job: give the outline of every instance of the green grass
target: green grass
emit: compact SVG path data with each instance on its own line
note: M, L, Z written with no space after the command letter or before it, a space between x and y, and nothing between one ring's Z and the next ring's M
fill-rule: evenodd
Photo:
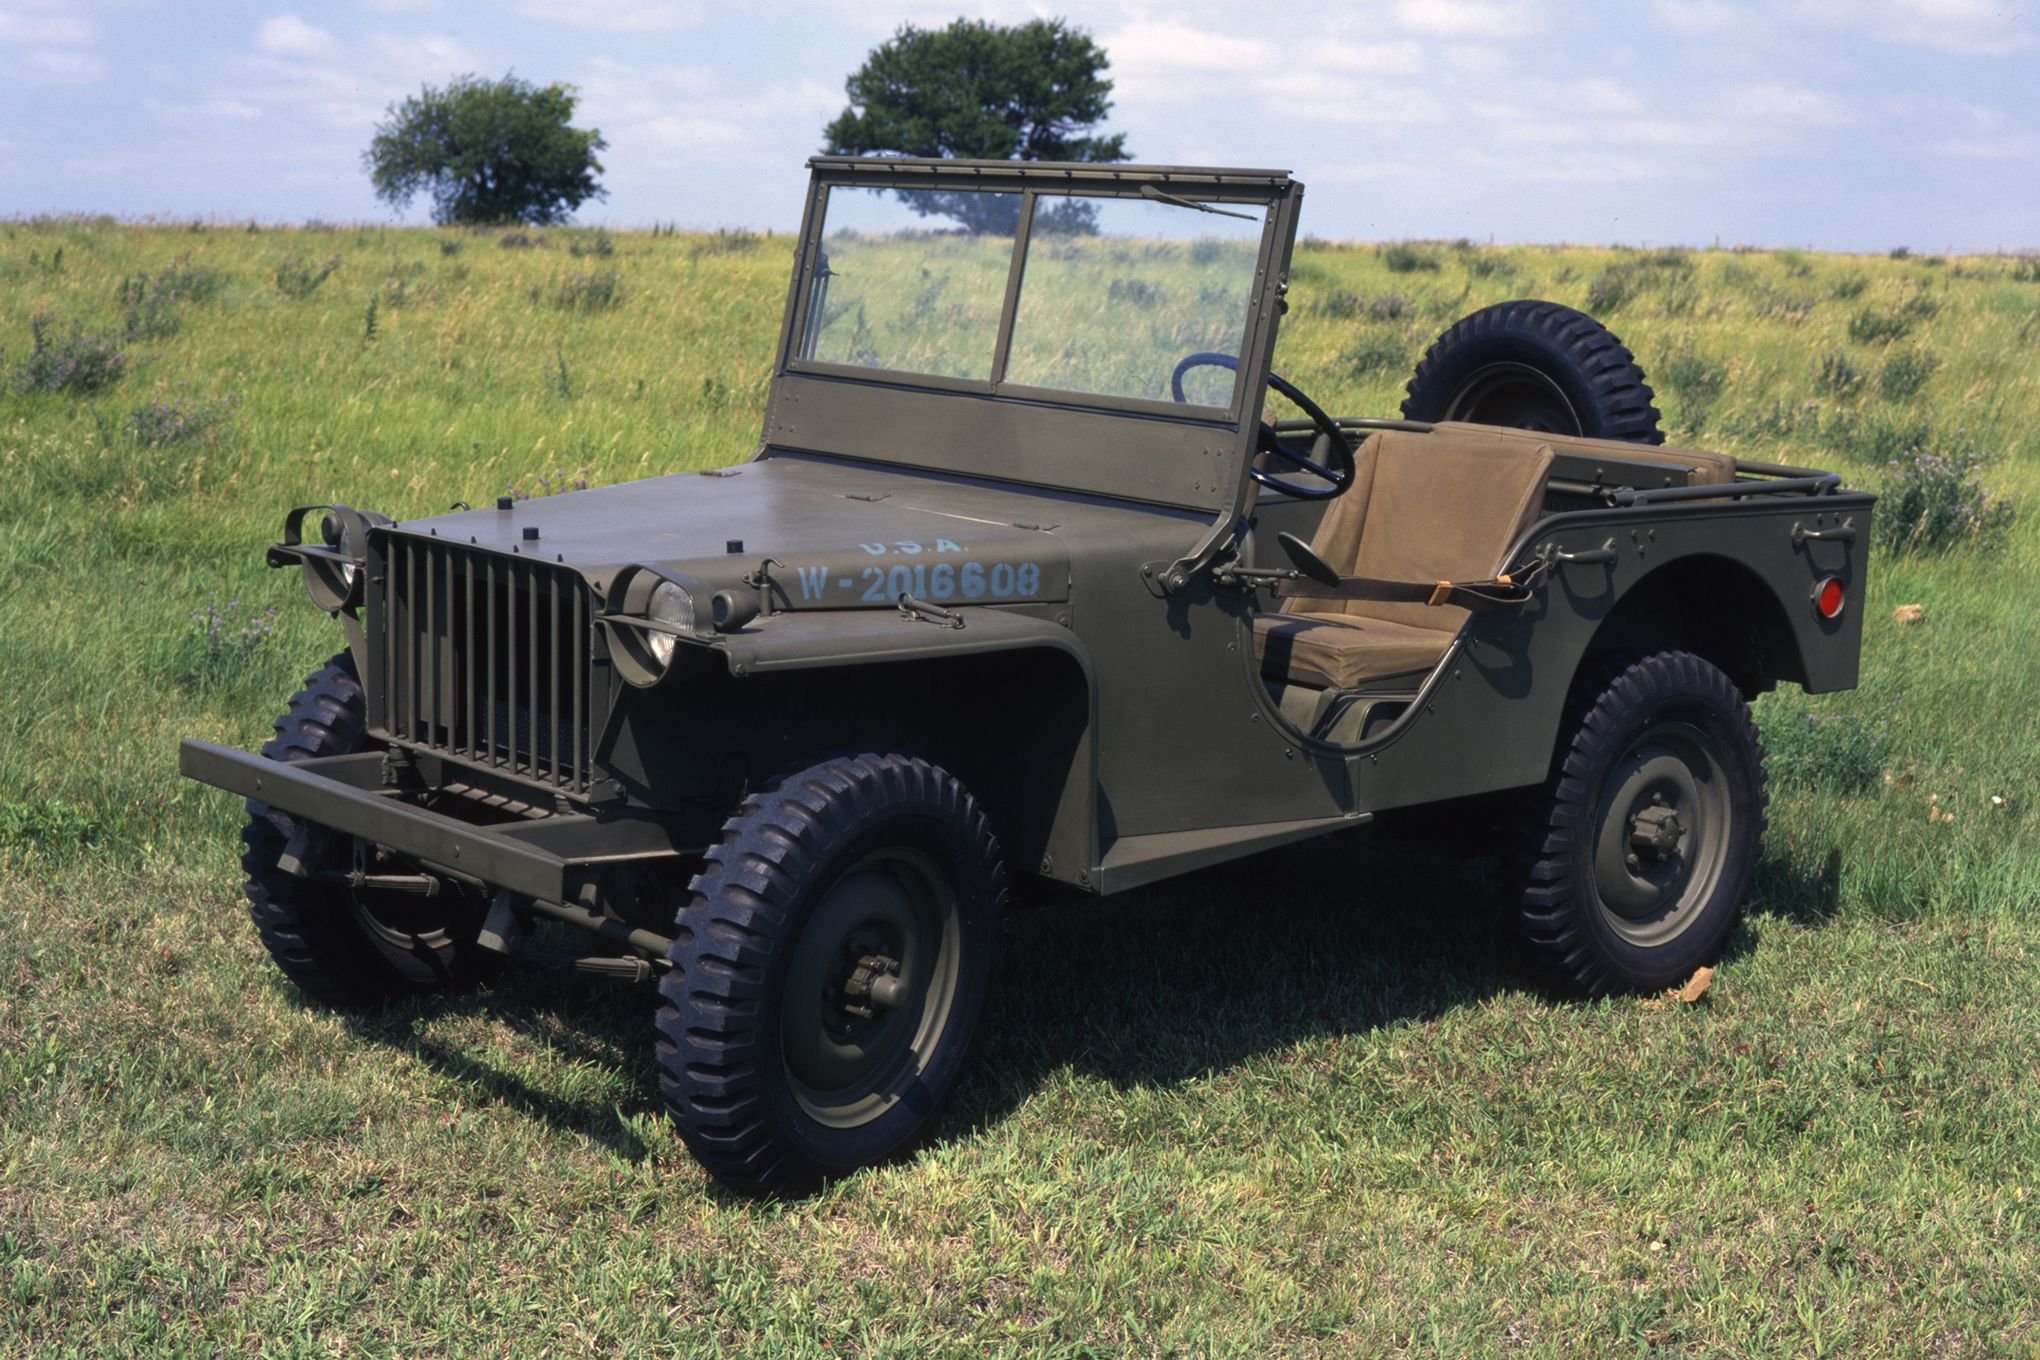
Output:
M646 998L529 963L490 996L346 1018L308 1008L262 957L237 897L234 805L173 775L179 735L249 744L338 635L260 555L289 504L340 499L406 516L567 475L602 483L742 458L755 442L790 250L786 238L548 232L537 249L426 230L229 231L62 221L0 224L0 365L28 359L33 316L117 338L127 366L99 391L0 390L0 1355L866 1353L2032 1354L2040 1350L2040 1110L2032 1059L2040 1020L2040 683L2026 624L2040 591L2038 286L2014 260L1422 247L1301 248L1278 367L1336 412L1391 414L1415 354L1460 313L1511 296L1611 301L1608 319L1655 373L1673 435L1754 457L1833 464L1864 484L1922 427L1934 447L1993 450L1990 484L2028 502L2002 551L1877 560L1866 600L1865 686L1848 696L1769 696L1759 715L1781 757L1761 894L1706 1002L1565 1002L1540 991L1495 930L1493 866L1417 846L1313 844L1112 903L1049 908L1017 917L980 1064L931 1149L794 1205L738 1203L710 1188L657 1114ZM207 287L127 289L159 300L128 340L122 281L214 271ZM1837 354L1862 378L1823 379Z

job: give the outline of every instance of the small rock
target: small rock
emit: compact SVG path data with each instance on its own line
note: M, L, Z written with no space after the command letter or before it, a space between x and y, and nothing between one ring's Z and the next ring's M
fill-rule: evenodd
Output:
M1926 618L1923 606L1919 604L1902 604L1893 609L1893 621L1902 626L1909 626L1921 623Z

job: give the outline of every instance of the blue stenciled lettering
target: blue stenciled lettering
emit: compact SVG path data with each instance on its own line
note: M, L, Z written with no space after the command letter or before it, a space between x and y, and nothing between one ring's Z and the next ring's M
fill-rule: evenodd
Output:
M860 570L866 587L860 597L863 601L883 603L887 598L885 594L886 576L884 568L875 566L868 566Z
M825 566L805 566L797 569L800 582L802 598L806 600L820 599L825 595L828 584L829 569Z
M962 565L960 572L960 583L961 591L965 598L974 599L982 597L985 592L985 570L983 564L976 562L968 562Z
M1011 563L1000 562L994 565L990 573L990 588L993 595L998 598L1006 598L1014 595L1015 579L1015 569Z
M888 547L883 543L874 544L870 543L863 543L859 545L867 554L875 556L885 556Z
M961 553L965 550L954 542L945 538L938 538L934 551L939 554L948 553Z
M1029 562L1020 565L1017 574L1017 591L1022 596L1035 596L1040 590L1041 569L1039 564Z

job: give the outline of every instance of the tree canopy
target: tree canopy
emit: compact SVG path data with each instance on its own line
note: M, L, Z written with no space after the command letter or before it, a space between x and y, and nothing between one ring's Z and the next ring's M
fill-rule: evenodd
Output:
M836 154L1107 162L1127 160L1124 134L1096 135L1093 131L1110 110L1107 55L1088 34L1059 19L1036 19L1014 27L961 18L940 30L904 25L845 81L851 105L824 129L825 149ZM1010 199L963 193L914 196L906 200L915 210L953 218L972 231L1011 231L1015 212Z
M595 153L607 147L598 130L570 126L577 97L571 86L557 83L539 87L510 75L495 81L465 75L392 105L363 158L378 197L401 209L421 190L432 195L434 220L443 224L518 222L541 225L563 222L583 201L607 197L596 178L604 170Z

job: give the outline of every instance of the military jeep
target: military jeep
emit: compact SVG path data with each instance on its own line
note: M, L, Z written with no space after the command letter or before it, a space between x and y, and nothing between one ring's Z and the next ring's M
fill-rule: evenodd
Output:
M1650 390L1627 349L1589 317L1549 302L1502 303L1452 326L1418 365L1400 419L1334 417L1271 368L1303 190L1285 171L817 158L758 446L735 465L402 522L340 504L291 510L269 564L296 568L347 644L294 698L260 755L185 741L183 773L249 799L243 862L255 925L283 971L310 996L338 1006L485 984L541 919L589 932L587 970L655 985L661 1094L691 1149L717 1178L748 1192L790 1191L896 1154L924 1134L954 1088L985 1006L1008 896L1040 886L1102 896L1449 799L1510 808L1522 934L1559 977L1586 991L1667 987L1714 957L1747 899L1763 826L1765 776L1746 701L1783 680L1820 692L1856 683L1871 499L1830 473L1661 446ZM1271 390L1300 413L1272 419Z

